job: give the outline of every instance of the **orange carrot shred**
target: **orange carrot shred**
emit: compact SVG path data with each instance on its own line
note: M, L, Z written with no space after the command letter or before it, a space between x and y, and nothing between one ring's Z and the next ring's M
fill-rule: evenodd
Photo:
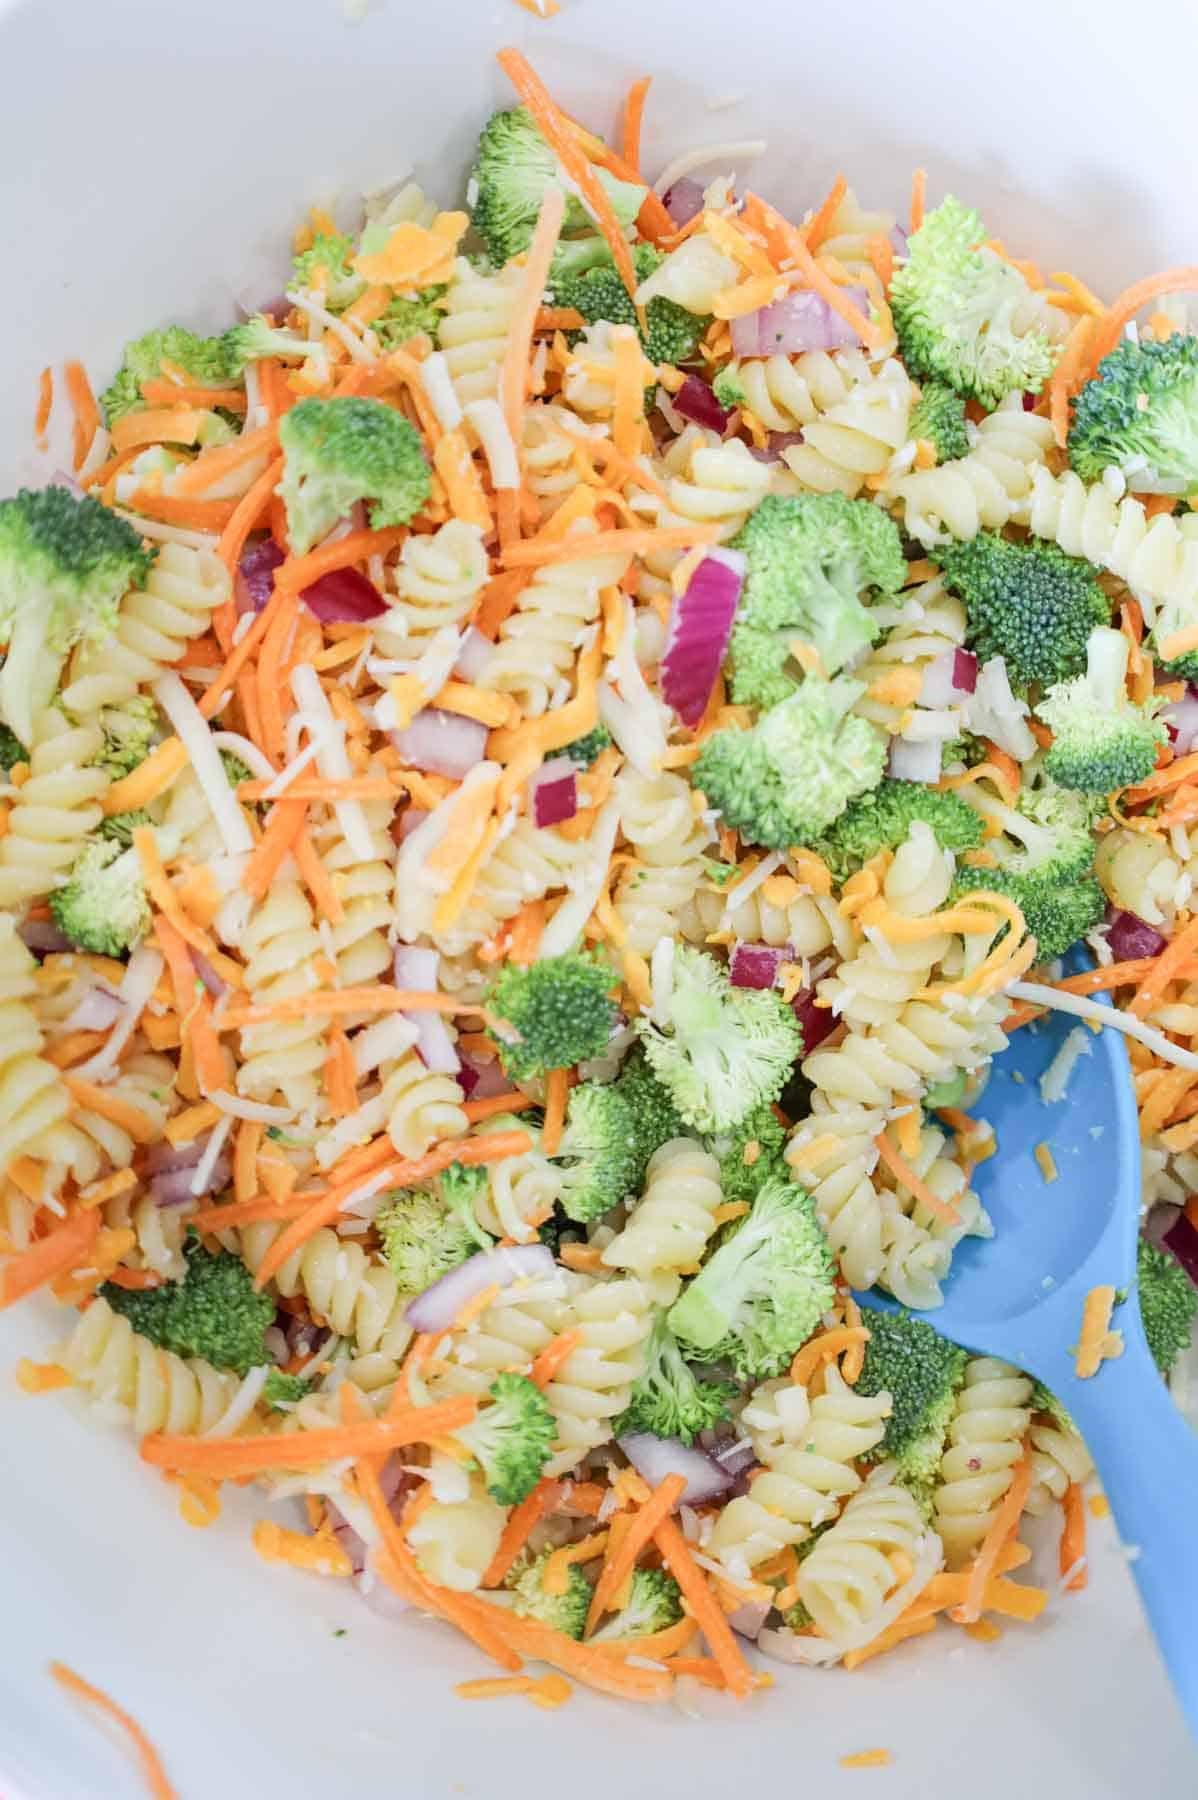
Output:
M652 77L644 76L632 84L625 101L623 112L621 140L621 150L624 161L639 179L640 171L640 143L644 108Z
M951 1615L957 1623L971 1623L977 1620L981 1615L987 1581L993 1573L1000 1554L1016 1533L1031 1486L1032 1468L1030 1451L1026 1449L1015 1469L1011 1484L994 1513L982 1544L969 1570L965 1601Z
M249 534L256 526L269 503L275 487L283 472L283 458L280 456L268 464L238 503L217 544L217 553L231 574L235 573Z
M1067 1576L1086 1555L1086 1519L1083 1493L1080 1484L1073 1482L1067 1488L1063 1499L1064 1523L1059 1549L1059 1569L1062 1577ZM1078 1570L1067 1583L1067 1591L1080 1591L1087 1586L1087 1573L1084 1567Z
M569 1083L569 1072L562 1068L550 1070L546 1078L546 1106L542 1136L542 1148L545 1154L551 1157L557 1154L564 1125Z
M907 1190L938 1219L947 1224L954 1225L960 1223L960 1214L955 1206L937 1196L910 1166L892 1142L885 1128L874 1141L880 1157L903 1187Z
M753 1686L753 1677L723 1611L715 1599L681 1532L672 1518L663 1518L655 1528L654 1539L670 1572L678 1583L689 1611L696 1620L724 1676L728 1689L739 1698L747 1697Z
M581 1340L581 1333L576 1330L567 1330L557 1334L535 1358L530 1371L530 1378L537 1387L544 1389L577 1348Z
M82 467L95 436L101 425L100 413L87 375L80 361L69 361L64 368L65 380L74 415L73 442L73 465L76 471Z
M547 282L550 264L564 220L565 200L564 190L552 183L545 194L527 255L519 292L507 330L507 343L500 375L500 396L507 426L514 446L521 443L523 410L528 386L529 366L537 315Z
M909 221L909 231L912 235L921 228L925 217L926 199L927 171L922 167L916 169L913 174Z
M1100 319L1090 350L1087 369L1092 370L1116 347L1124 327L1146 303L1157 297L1198 289L1198 264L1169 269L1135 283L1115 299Z
M609 1551L593 1593L587 1619L586 1632L593 1632L605 1611L610 1610L614 1598L662 1523L668 1519L686 1488L686 1477L674 1474L666 1477L637 1512L623 1536L617 1551L613 1554L609 1543Z
M134 1718L102 1690L87 1681L65 1663L55 1660L49 1664L49 1673L67 1692L95 1707L118 1725L127 1735L139 1762L152 1800L178 1800L177 1791L168 1777L162 1758L150 1738Z
M8 1261L0 1271L0 1311L76 1267L85 1259L95 1243L101 1227L101 1215L97 1209L78 1211L47 1235Z
M550 1478L543 1478L524 1500L514 1508L508 1518L495 1553L483 1576L482 1587L494 1588L499 1586L523 1550L533 1529L556 1505L561 1495L561 1483Z
M276 570L276 589L300 591L324 575L376 555L385 556L401 545L408 535L407 527L387 527L382 529L365 529L352 532L343 537L301 556L291 557Z
M848 186L844 175L838 175L830 191L808 224L800 229L809 249L813 252L819 249L827 237L832 221L844 198Z
M34 421L34 433L38 447L44 450L46 446L46 434L53 406L54 392L53 369L47 365L41 372L39 379L38 401Z

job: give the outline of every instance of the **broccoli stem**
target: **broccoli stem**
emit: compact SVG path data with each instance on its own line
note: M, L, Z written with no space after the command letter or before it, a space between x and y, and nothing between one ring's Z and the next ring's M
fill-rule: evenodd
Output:
M21 741L28 744L32 737L33 716L48 705L53 696L65 657L49 650L46 637L46 614L25 606L15 618L0 679L0 712Z

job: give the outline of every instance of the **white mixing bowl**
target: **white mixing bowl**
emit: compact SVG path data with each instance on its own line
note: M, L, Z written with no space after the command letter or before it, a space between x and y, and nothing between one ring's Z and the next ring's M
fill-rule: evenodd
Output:
M1132 43L1126 3L1011 0L996 10L937 0L831 6L752 0L721 8L676 0L565 0L557 18L539 22L507 0L375 0L356 25L340 0L0 0L0 184L6 272L0 284L0 492L37 473L30 440L38 370L75 354L105 380L126 337L169 319L214 328L231 318L236 293L266 297L279 288L290 232L305 204L380 186L412 170L443 203L456 202L478 125L509 94L491 58L505 41L526 48L558 97L599 130L610 130L627 80L654 71L644 147L647 171L700 141L768 136L753 185L796 210L820 197L841 167L868 201L904 210L912 165L926 163L933 198L951 188L983 209L991 230L1050 270L1069 267L1109 295L1136 275L1193 257L1192 66L1198 31L1190 0L1157 0ZM263 1509L247 1495L203 1534L180 1522L175 1492L138 1462L130 1439L91 1430L69 1398L27 1399L11 1379L17 1356L42 1354L59 1328L50 1306L0 1315L0 1793L8 1800L67 1800L144 1792L123 1753L66 1701L45 1670L59 1656L119 1699L151 1732L186 1800L379 1794L422 1800L610 1800L611 1794L701 1800L742 1791L933 1800L962 1790L974 1800L1128 1800L1139 1792L1193 1793L1198 1772L1109 1527L1096 1528L1090 1587L987 1647L948 1629L854 1673L776 1670L777 1687L738 1712L697 1722L577 1695L552 1716L517 1702L465 1706L451 1683L484 1672L470 1648L431 1621L382 1622L344 1585L265 1566L250 1548L248 1525ZM892 1750L892 1767L867 1773L841 1771L838 1757L874 1746Z

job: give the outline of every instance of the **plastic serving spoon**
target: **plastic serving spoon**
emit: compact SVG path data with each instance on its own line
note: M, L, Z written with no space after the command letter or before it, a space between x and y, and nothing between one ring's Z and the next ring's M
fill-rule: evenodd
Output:
M979 1166L974 1184L995 1225L993 1240L965 1239L955 1252L943 1306L927 1316L937 1329L971 1350L1006 1360L1044 1382L1067 1408L1087 1441L1124 1545L1136 1547L1131 1570L1191 1731L1198 1740L1198 1561L1193 1536L1198 1513L1198 1436L1178 1411L1149 1353L1136 1298L1136 1251L1140 1206L1140 1166L1137 1110L1124 1038L1114 1029L1088 1034L1090 1053L1075 1065L1064 1102L1043 1104L1037 1080L1077 1020L1053 1012L1013 1034L1008 1050L996 1059L979 1110L998 1132L999 1154ZM1070 1348L1078 1343L1085 1295L1098 1283L1129 1291L1111 1324L1123 1334L1125 1352L1085 1380L1077 1378ZM1047 1184L1032 1153L1039 1142L1049 1142L1059 1178ZM856 1296L864 1307L894 1306L873 1292Z

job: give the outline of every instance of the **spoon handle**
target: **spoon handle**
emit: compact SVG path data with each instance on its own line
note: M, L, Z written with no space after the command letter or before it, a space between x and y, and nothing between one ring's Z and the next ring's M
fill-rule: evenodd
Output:
M1147 1614L1192 1734L1198 1739L1198 1557L1194 1552L1194 1522L1198 1517L1198 1435L1180 1413L1139 1334L1129 1334L1124 1356L1103 1364L1096 1380L1071 1383L1068 1403L1089 1448L1106 1492L1123 1545L1135 1551L1129 1562Z

